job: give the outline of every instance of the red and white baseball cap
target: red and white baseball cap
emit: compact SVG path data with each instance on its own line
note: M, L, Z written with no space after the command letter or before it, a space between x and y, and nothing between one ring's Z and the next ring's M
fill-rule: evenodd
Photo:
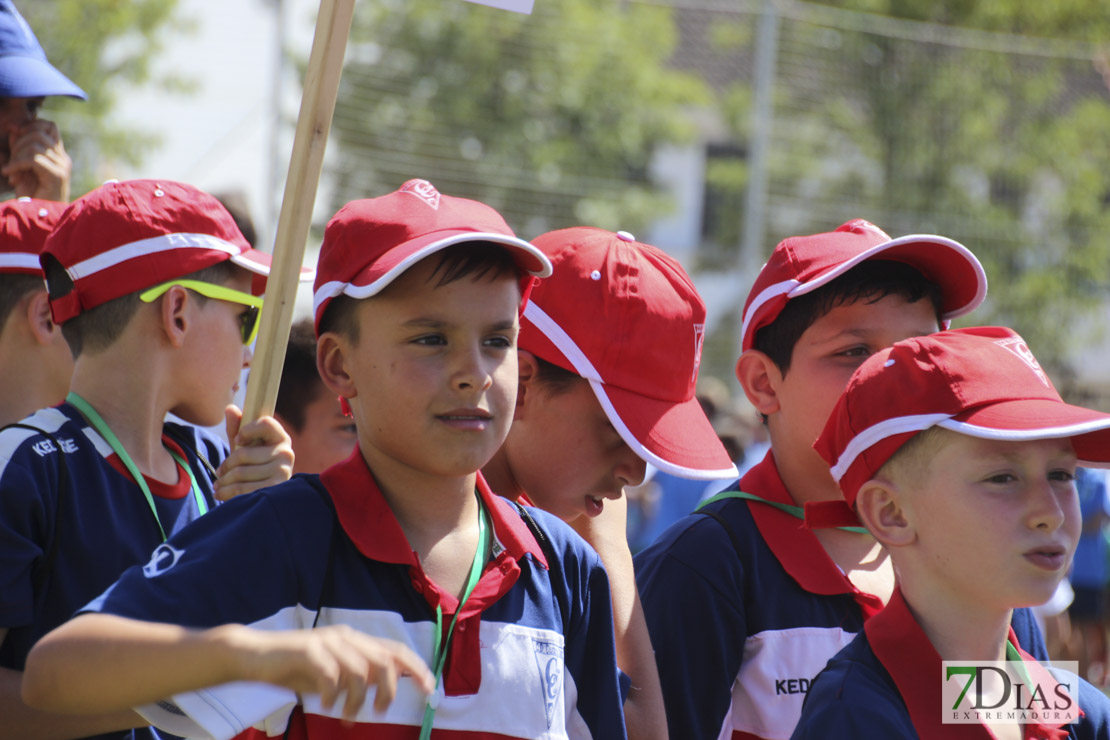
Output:
M829 464L833 477L839 483L849 505L853 505L860 488L916 433L935 426L978 438L1008 441L1071 438L1081 465L1107 467L1110 462L1110 415L1064 402L1022 338L1010 329L999 327L979 327L941 332L902 341L868 358L854 374L814 447Z
M774 321L789 300L820 288L862 262L873 259L897 261L912 266L942 289L942 315L945 325L952 319L970 312L981 304L987 293L987 279L980 262L967 248L955 241L942 236L923 234L909 235L893 239L876 226L862 219L855 219L844 224L832 232L786 238L777 245L757 277L744 307L741 335L743 352L752 348L756 331Z
M68 294L50 301L54 320L60 324L83 312L106 302L197 271L229 259L256 275L269 275L270 255L250 248L228 211L216 198L189 185L165 180L133 180L106 183L70 204L44 245L43 258L50 254L65 268L75 287ZM256 279L255 290L260 293L264 283Z
M553 276L535 286L522 318L518 347L588 380L609 419L624 441L643 459L666 473L692 479L715 479L736 475L736 469L695 396L705 325L706 307L681 265L656 247L636 241L630 234L583 227L553 231L532 240L552 260Z
M47 237L54 228L67 204L60 202L21 197L0 203L0 274L22 274L41 277L40 254Z
M496 210L478 201L443 195L428 180L412 179L395 192L377 198L352 201L341 208L327 225L317 267L314 289L313 308L317 333L325 309L332 299L340 295L361 299L376 295L414 264L437 251L465 242L486 241L506 246L530 284L532 276L544 278L551 274L551 264L541 251L525 240L518 238Z

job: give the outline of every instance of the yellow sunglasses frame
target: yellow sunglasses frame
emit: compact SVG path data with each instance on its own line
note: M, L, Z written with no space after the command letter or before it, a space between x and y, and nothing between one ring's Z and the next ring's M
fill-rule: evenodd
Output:
M258 309L259 315L255 316L254 323L249 337L244 338L244 345L250 345L257 336L260 324L260 313L264 303L263 298L220 285L188 279L180 279L166 282L140 293L139 297L142 302L151 303L164 294L172 287L179 286L198 293L212 299L235 303Z

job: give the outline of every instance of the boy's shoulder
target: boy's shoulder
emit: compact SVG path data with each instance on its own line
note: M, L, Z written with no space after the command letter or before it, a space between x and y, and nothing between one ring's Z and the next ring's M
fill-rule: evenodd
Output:
M812 738L851 739L860 737L917 738L909 712L895 682L872 650L865 632L861 631L851 642L829 660L826 666L810 684L799 721L791 737L797 740Z
M13 461L33 467L44 464L57 465L52 459L60 454L71 455L89 447L90 443L84 431L87 426L79 416L72 413L72 408L63 405L41 409L0 430L0 479Z

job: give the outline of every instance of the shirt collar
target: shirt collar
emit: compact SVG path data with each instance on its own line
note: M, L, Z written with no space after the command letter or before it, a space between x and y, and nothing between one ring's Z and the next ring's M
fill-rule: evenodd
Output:
M332 497L341 526L362 554L376 561L408 565L418 565L418 560L396 518L385 499L360 451L356 449L349 458L323 472L319 478ZM547 562L542 550L526 524L509 502L493 494L479 472L477 479L477 489L493 524L495 557L501 547L515 560L519 560L526 554L530 554L546 568Z
M806 528L803 521L774 507L749 500L748 505L754 521L764 540L784 569L799 585L809 592L822 595L851 594L861 609L865 620L882 609L882 601L876 596L865 593L856 588L829 556L813 532ZM752 492L769 501L794 506L796 502L786 488L779 473L772 450L739 481L740 491Z
M864 624L864 629L872 651L894 681L910 715L911 720L921 740L988 740L996 737L984 724L942 724L942 660L906 604L900 588L896 588L887 606ZM1067 731L1053 726L1026 724L1024 737L1050 740L1069 737ZM1015 646L1030 669L1045 673L1039 663L1021 648L1011 626L1007 639Z

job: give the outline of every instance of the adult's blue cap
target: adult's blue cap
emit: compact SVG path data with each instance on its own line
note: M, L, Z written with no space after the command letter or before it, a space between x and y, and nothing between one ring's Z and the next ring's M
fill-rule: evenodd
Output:
M49 63L43 50L29 25L16 8L12 0L0 0L0 97L31 98L55 95L72 97L87 100L87 94Z

